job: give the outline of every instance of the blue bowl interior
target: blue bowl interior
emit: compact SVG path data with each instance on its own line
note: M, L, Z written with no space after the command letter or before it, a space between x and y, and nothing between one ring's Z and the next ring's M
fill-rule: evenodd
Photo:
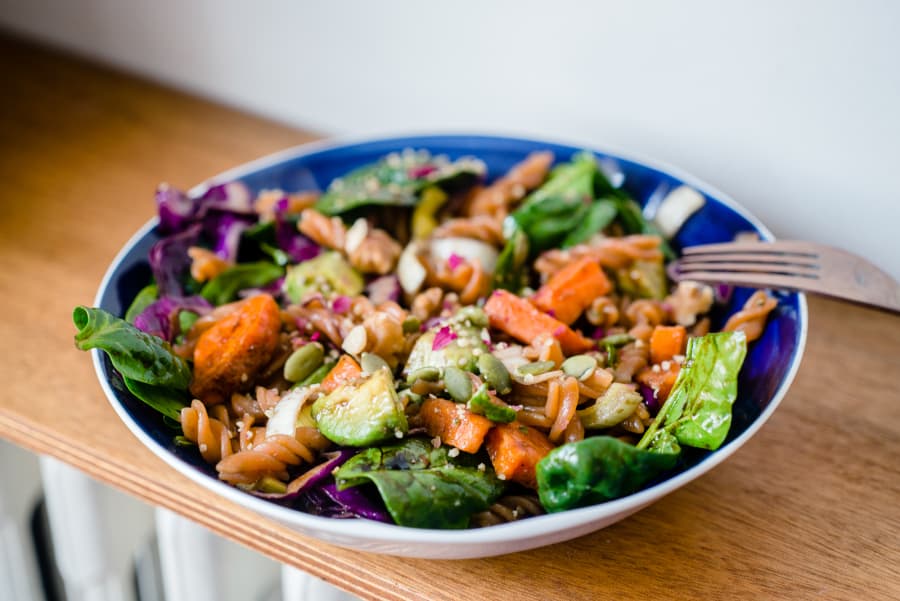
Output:
M488 167L488 179L497 178L532 151L551 150L559 161L565 161L582 148L538 141L503 137L446 135L386 139L308 151L259 168L238 178L254 192L264 189L279 188L287 191L324 190L333 179L392 152L407 148L426 149L435 154L445 154L453 158L469 155L482 159ZM739 395L733 410L733 423L724 447L745 431L768 405L800 354L802 329L800 296L795 293L772 291L780 302L770 318L763 337L751 344L739 381ZM732 240L737 232L755 231L765 237L749 220L711 192L691 182L707 199L705 206L691 217L671 242L676 251L685 246ZM130 394L104 354L103 362L105 373L115 392L117 401L146 433L162 447L199 470L214 477L215 470L204 462L195 448L175 446L173 440L178 431L177 424L170 424ZM150 282L151 274L147 259L149 249L160 238L155 230L147 233L122 257L100 298L100 307L116 315L122 316L140 289ZM686 183L673 175L644 164L612 155L596 152L597 157L615 162L624 176L623 186L642 206L659 188L670 189ZM729 315L738 310L753 290L737 288L728 306L718 309L713 315L713 329L720 328ZM689 469L709 456L708 452L686 452L682 469Z

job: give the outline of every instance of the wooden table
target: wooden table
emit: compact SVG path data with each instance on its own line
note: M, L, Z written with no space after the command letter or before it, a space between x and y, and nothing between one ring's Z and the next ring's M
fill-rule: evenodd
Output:
M609 528L574 541L521 554L470 561L430 561L364 554L326 545L265 521L188 481L151 454L121 424L101 392L88 355L73 348L72 306L91 303L103 272L119 248L153 213L152 193L160 179L185 188L227 168L275 150L313 139L312 135L13 40L0 38L0 69L6 80L0 99L0 300L0 337L5 347L0 377L8 386L0 401L0 435L36 452L52 455L154 505L166 507L273 558L298 567L367 599L435 599L726 598L900 598L900 332L898 317L820 299L810 299L811 326L806 356L794 385L769 423L729 461L653 506Z

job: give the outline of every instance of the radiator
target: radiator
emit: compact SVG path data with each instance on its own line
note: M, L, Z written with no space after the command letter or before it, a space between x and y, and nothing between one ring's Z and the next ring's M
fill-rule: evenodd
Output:
M81 472L51 457L37 457L0 439L0 601L353 601L358 598L299 570L278 563L223 538L202 527L167 510L156 509L88 477Z

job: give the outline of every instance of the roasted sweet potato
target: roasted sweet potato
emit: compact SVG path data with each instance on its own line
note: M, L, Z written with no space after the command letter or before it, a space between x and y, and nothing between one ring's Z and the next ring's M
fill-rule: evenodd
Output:
M208 405L219 403L230 397L231 393L251 386L260 370L269 363L278 345L281 323L278 305L270 295L260 294L245 301L239 309L218 321L200 336L193 353L194 373L190 389L192 394Z
M325 393L329 393L341 386L357 379L361 376L362 372L361 368L357 362L349 355L346 354L341 356L337 363L331 370L321 383L321 388Z
M492 462L495 472L503 479L517 482L531 488L537 488L535 473L537 463L555 447L543 433L533 428L524 426L515 421L507 424L497 425L489 432L485 441L485 445Z
M533 342L542 333L551 335L558 340L564 352L568 355L584 352L594 347L594 342L574 331L565 324L538 309L529 301L504 290L495 290L483 308L489 317L491 326L503 331L526 344Z
M478 451L493 423L485 417L473 413L467 409L466 405L443 399L431 398L423 402L419 415L429 435L433 437L440 437L441 441L469 453L474 453Z
M538 308L565 324L572 324L596 298L610 292L611 284L597 262L592 258L584 257L568 265L553 275L535 294L532 299Z

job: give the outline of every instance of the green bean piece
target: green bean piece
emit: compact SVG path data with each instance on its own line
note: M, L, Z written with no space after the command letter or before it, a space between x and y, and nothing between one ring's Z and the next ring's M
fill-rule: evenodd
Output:
M445 367L443 376L445 389L453 400L459 402L467 402L472 395L473 391L473 384L467 373L460 369L455 367Z
M484 353L478 357L478 369L488 386L500 394L506 394L511 392L510 374L504 364L496 357L490 353Z
M306 378L322 365L324 358L324 349L320 343L309 343L295 350L289 357L285 363L284 368L284 375L285 379L291 382L300 382Z

